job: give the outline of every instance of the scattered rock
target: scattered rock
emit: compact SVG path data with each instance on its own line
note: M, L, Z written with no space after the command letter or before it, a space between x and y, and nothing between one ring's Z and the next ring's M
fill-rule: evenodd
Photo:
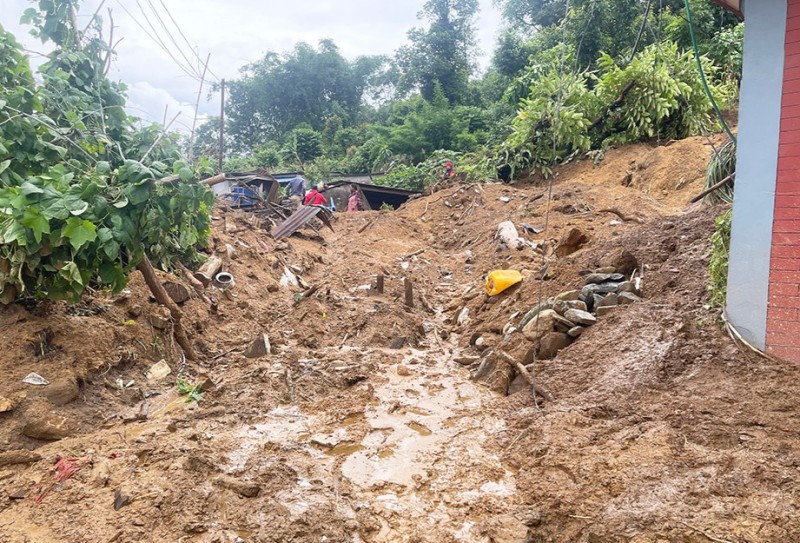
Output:
M617 307L618 306L603 306L596 309L596 313L597 317L602 317L614 311Z
M464 356L460 357L456 357L452 360L461 365L468 366L480 361L480 357L470 356Z
M513 222L509 221L506 221L499 224L497 229L496 238L500 240L501 245L509 249L518 249L521 245L518 232Z
M276 292L280 289L280 285L277 281L272 278L269 278L266 282L266 288L267 292L271 293L275 293Z
M572 301L577 300L580 293L580 291L576 290L572 290L570 291L562 292L553 299L556 301Z
M41 455L33 451L25 450L13 450L0 453L0 467L4 467L10 465L27 464L36 462L42 459Z
M556 248L555 251L556 256L563 257L573 253L578 250L589 241L589 237L585 232L578 228L571 228L568 232L563 235Z
M158 381L166 377L171 374L171 369L165 360L162 360L150 367L150 369L146 372L146 376L148 380Z
M245 358L259 358L271 354L272 350L269 338L264 332L258 338L249 344L244 353Z
M78 398L80 394L80 389L75 379L70 377L56 380L50 385L41 389L36 395L46 398L53 404L57 406L63 406L72 402Z
M410 376L413 374L409 368L403 365L398 365L397 370L397 375L402 376L406 376L404 377Z
M107 486L111 476L111 466L109 460L103 459L95 463L90 474L90 480L95 486L102 487Z
M474 258L474 254L471 250L467 250L464 252L465 262L465 263L469 264L474 262L475 256Z
M591 296L595 294L605 294L614 292L618 291L619 283L607 282L608 283L596 284L590 284L583 287L581 291L581 295L583 299Z
M524 329L528 323L536 317L540 312L544 310L553 309L553 302L549 300L545 300L535 307L526 313L520 322L519 328Z
M574 323L588 326L596 323L596 317L585 311L582 311L578 309L569 309L565 314L565 318Z
M585 282L586 285L593 284L599 284L611 281L616 282L620 282L625 280L625 276L619 273L592 273L586 277Z
M148 316L148 320L153 327L159 330L163 330L167 329L170 325L171 320L168 313L166 309L162 310L154 311Z
M404 337L396 337L390 342L389 347L391 349L398 350L396 349L401 349L405 346L406 342L406 338Z
M499 360L497 356L487 356L472 373L471 379L485 383L491 390L506 395L513 380L514 371L509 363L503 360Z
M610 307L618 305L618 295L615 293L611 293L603 297L599 302L594 305L596 310L600 308L606 307Z
M618 296L618 300L620 305L627 305L642 301L640 297L635 294L631 292L621 292Z
M132 306L127 310L128 315L134 318L138 318L142 313L142 306L137 304Z
M469 321L469 312L470 314L469 308L465 306L459 313L457 317L456 321L459 326L463 326L465 324Z
M619 287L617 291L618 293L629 292L634 294L637 296L641 296L641 292L637 288L635 283L630 281L626 281L621 283L620 283Z
M588 311L587 304L584 302L580 300L574 300L576 301L571 301L567 302L567 306L571 308L578 309L584 311Z
M575 338L579 337L586 329L585 327L580 326L576 326L572 328L566 333L570 336L570 337Z
M0 396L0 413L9 412L13 410L15 406L13 402L9 399L3 396Z
M227 476L220 476L215 481L216 484L222 487L232 491L244 497L250 497L248 498L256 497L260 491L260 487L257 483L244 481Z
M541 338L539 346L539 357L542 359L550 359L556 356L558 351L568 346L572 343L572 339L567 334L558 332L549 332Z
M126 493L121 489L117 489L115 492L114 502L113 506L115 511L117 511L133 502L132 496Z
M535 342L539 340L546 334L554 331L557 326L568 330L576 325L566 318L561 316L555 311L551 309L541 311L538 315L538 326L536 318L531 319L522 330L523 335L528 339Z
M27 495L27 490L25 489L21 489L19 490L12 492L14 493L9 494L9 499L14 500L20 500L24 499Z
M567 310L572 309L578 309L583 311L587 311L587 305L585 302L578 300L570 301L556 301L553 305L553 309L558 313L563 316Z
M606 254L599 262L600 266L613 268L615 272L628 276L633 273L634 270L638 268L638 262L634 256L628 250L621 248L617 248Z
M190 299L191 293L187 287L180 283L171 281L163 282L163 287L171 299L177 304L181 304Z
M45 413L44 415L37 417L25 424L22 430L23 435L35 439L51 441L59 440L68 437L72 434L72 430L71 425L66 417L58 415L54 413Z
M30 373L23 379L23 383L32 385L41 386L49 385L51 383L47 379L36 373Z

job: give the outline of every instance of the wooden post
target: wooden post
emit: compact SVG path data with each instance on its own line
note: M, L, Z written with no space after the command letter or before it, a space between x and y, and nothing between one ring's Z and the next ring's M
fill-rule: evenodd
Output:
M193 347L188 338L182 324L182 320L183 314L177 305L169 296L158 280L149 258L145 255L137 268L142 274L147 285L158 303L168 308L172 318L174 326L174 333L176 340L184 352L187 359L192 361L197 360Z
M377 293L379 294L383 294L384 292L384 276L382 273L377 275L376 288Z
M220 114L219 137L219 148L218 165L219 173L223 171L224 142L224 114L225 92L225 80L221 79L221 95Z
M409 277L404 278L405 296L405 303L407 307L412 308L414 307L413 294L413 286Z
M194 277L206 287L210 285L216 275L222 267L223 263L222 259L216 256L210 256L208 259L194 275Z

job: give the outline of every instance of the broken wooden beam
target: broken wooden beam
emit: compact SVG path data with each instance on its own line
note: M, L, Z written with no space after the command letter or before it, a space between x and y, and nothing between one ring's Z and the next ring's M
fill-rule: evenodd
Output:
M211 256L200 268L193 276L205 286L203 287L208 287L212 282L217 273L219 272L223 264L223 260L216 256Z
M384 276L382 273L377 275L376 286L376 290L378 294L383 294L384 292Z
M410 278L406 277L404 279L405 301L405 305L410 308L414 308L413 291L413 285Z

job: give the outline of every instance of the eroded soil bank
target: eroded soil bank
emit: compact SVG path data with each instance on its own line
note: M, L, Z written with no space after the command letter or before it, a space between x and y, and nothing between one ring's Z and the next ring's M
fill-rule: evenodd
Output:
M114 299L98 295L71 309L59 304L0 308L0 410L0 470L0 541L12 543L99 542L450 542L759 542L800 540L798 513L800 370L786 363L762 359L741 350L721 331L705 291L710 236L718 209L686 204L702 187L702 174L710 149L701 138L655 148L639 145L609 152L599 167L585 161L562 167L556 180L547 231L535 234L547 215L545 187L534 179L517 185L456 186L411 202L398 211L338 215L334 232L307 230L276 244L250 214L216 209L213 249L235 248L227 267L236 279L235 297L219 296L216 309L198 297L183 304L200 360L183 365L168 330L152 326L161 313L136 275L126 293ZM517 328L522 316L542 300L581 286L608 253L623 248L635 256L643 276L642 301L611 310L553 358L536 362L536 379L553 397L535 402L520 375L511 368L508 397L471 378L482 361L498 350L526 363L532 344ZM506 268L522 271L522 284L492 298L481 293L487 272ZM495 238L498 223L513 220L528 244L519 250L503 249ZM589 240L570 255L557 256L552 249L574 227ZM186 403L175 385L176 377L207 387L199 402ZM260 358L244 358L244 347L266 332L273 353ZM295 299L305 288L284 284L292 274L319 289L308 299ZM160 379L147 378L146 371L163 358L173 373ZM404 276L414 284L414 308L404 304ZM45 387L22 383L31 371L50 381ZM385 293L371 292L376 273L385 275Z

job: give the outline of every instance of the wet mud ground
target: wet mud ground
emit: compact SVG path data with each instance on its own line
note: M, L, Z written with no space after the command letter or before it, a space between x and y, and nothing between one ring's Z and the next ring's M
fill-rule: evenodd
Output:
M160 313L136 274L124 295L87 297L76 309L57 304L0 308L0 394L13 408L0 414L0 541L12 543L181 541L186 542L613 542L800 541L798 514L800 373L788 363L760 358L738 347L724 332L706 298L706 273L713 220L724 209L686 203L702 187L702 172L711 149L699 138L660 147L634 146L609 152L598 168L585 160L559 169L547 232L528 238L552 246L571 228L583 229L590 243L569 256L503 250L493 238L498 222L543 224L548 213L543 184L534 178L518 185L455 186L409 203L399 211L339 215L334 232L305 230L285 242L274 242L250 214L217 208L213 225L213 251L236 253L225 265L236 279L235 298L221 298L217 311L198 298L182 306L200 359L183 367L169 331L151 327L151 315ZM471 363L494 347L523 360L531 345L507 327L544 297L577 287L607 253L621 246L635 255L644 274L644 301L612 312L553 359L536 361L536 378L554 397L534 404L529 388L516 386L506 397L471 379ZM494 298L481 293L487 272L504 268L521 270L524 283ZM174 384L178 374L189 383L208 383L200 401L187 403ZM244 347L266 332L273 354L254 360L243 357ZM294 300L304 288L280 283L292 274L319 288L311 299ZM147 379L146 370L163 358L173 371L162 379ZM63 433L46 442L25 435L53 424ZM33 370L52 383L38 388L21 382ZM404 305L404 277L414 282L414 308ZM369 291L378 273L385 275L386 291L380 296ZM611 207L637 219L629 222L603 210ZM74 468L59 482L59 465Z

